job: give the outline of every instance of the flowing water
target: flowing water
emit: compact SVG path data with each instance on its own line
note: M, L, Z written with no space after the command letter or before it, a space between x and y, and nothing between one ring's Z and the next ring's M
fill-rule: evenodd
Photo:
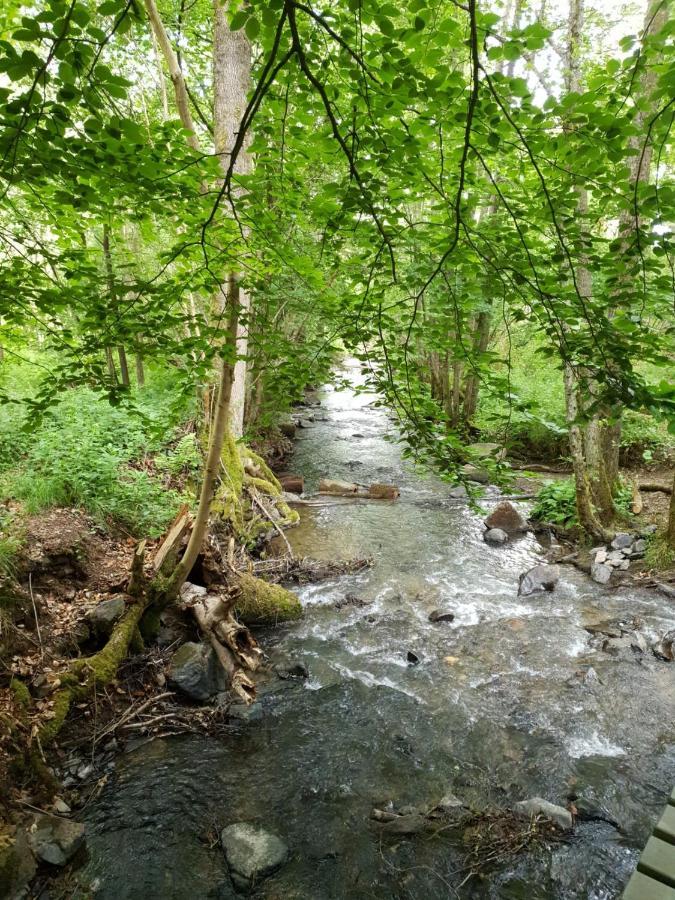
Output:
M305 475L310 490L321 475L363 482L392 481L402 488L399 501L330 501L302 509L302 524L288 535L298 553L329 559L371 555L376 563L369 571L300 589L305 618L261 637L273 661L291 656L307 664L311 676L306 683L282 682L265 690L248 720L237 722L224 740L191 737L155 741L123 756L104 791L87 812L90 857L86 872L101 899L235 897L222 853L212 839L228 823L247 820L279 833L291 848L290 862L258 887L256 897L307 900L346 898L615 898L625 883L675 781L675 667L648 654L617 658L593 647L584 625L607 619L640 617L648 641L675 625L675 612L665 598L646 590L601 588L567 565L555 592L517 598L518 575L541 559L544 553L531 535L496 549L483 544L481 519L438 478L422 475L400 456L391 421L370 395L326 388L313 425L299 432L292 469ZM563 805L571 794L590 820L579 822L570 842L505 859L480 877L464 882L465 847L450 833L384 839L369 820L371 809L389 803L430 808L450 791L475 808L502 807L535 795ZM434 608L455 612L455 621L432 624L428 615ZM368 605L334 607L348 593L356 594ZM419 658L417 666L408 663L409 650Z

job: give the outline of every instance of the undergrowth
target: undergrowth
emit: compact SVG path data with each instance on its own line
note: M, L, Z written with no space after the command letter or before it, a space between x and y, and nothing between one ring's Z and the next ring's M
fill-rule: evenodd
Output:
M570 478L548 482L539 490L531 514L531 518L548 523L559 525L565 528L570 528L578 524L576 505L575 482ZM632 490L630 486L620 482L614 497L617 510L622 517L629 516L632 497Z
M2 407L3 431L0 446L0 496L20 501L29 515L51 506L75 506L83 508L99 521L116 522L135 536L155 536L161 533L181 503L191 499L185 487L189 475L198 469L199 455L193 436L177 434L177 423L187 415L187 406L176 409L170 374L160 373L153 386L136 395L132 405L111 406L105 397L88 388L78 387L66 393L33 428L26 416L26 408L19 402ZM0 567L3 557L12 555L12 546L0 540ZM25 373L20 371L17 383L21 386Z

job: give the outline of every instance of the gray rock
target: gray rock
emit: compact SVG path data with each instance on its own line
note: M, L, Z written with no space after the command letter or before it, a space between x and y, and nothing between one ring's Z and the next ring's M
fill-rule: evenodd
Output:
M470 464L464 464L461 469L462 474L471 481L481 484L489 484L490 480L490 473L485 469L474 466Z
M500 528L488 528L483 535L483 540L487 543L500 545L506 543L509 538L508 534Z
M608 555L606 548L603 547L598 549L595 553L594 562L597 564L601 564L606 562Z
M429 615L429 621L433 623L446 622L452 622L455 618L455 614L451 612L445 612L441 610L433 610Z
M123 597L116 597L101 602L87 614L87 620L90 627L97 637L102 638L108 637L111 633L114 625L122 616L127 608Z
M636 540L631 549L633 555L637 553L641 554L647 551L647 541L643 538L639 538L641 539Z
M521 575L519 585L518 596L527 596L533 593L543 591L552 591L559 580L559 570L557 566L553 565L537 565L527 572Z
M647 644L645 638L638 632L633 632L618 638L609 638L603 642L602 649L607 652L613 655L618 655L623 652L629 651L643 653L647 652Z
M35 854L40 860L56 866L64 866L85 843L85 832L83 824L59 817L43 815L38 817L35 821L35 830L29 834L29 843Z
M613 550L608 553L607 557L607 561L609 564L618 566L625 559L624 550Z
M467 449L472 456L480 460L485 459L489 459L500 460L504 458L505 454L505 450L502 445L497 443L485 442L479 442L468 445Z
M675 658L675 629L667 632L653 647L653 653L659 658L668 661L673 661Z
M607 584L611 577L612 571L611 567L601 563L594 563L591 567L591 578L596 582L600 584Z
M248 823L236 823L222 829L221 840L226 859L235 885L246 888L270 874L286 862L289 852L287 845L276 835L264 829Z
M485 526L489 529L497 528L504 531L508 534L522 533L528 531L528 524L526 520L513 504L508 501L502 501L494 508L490 514L484 521Z
M466 487L463 485L458 485L450 489L449 496L456 499L463 499L467 497L468 493Z
M274 671L277 676L283 680L292 679L305 679L309 678L309 671L306 665L300 661L289 660L274 665Z
M573 819L571 814L567 809L549 802L544 799L537 797L516 803L514 806L515 813L524 817L532 817L541 815L549 819L563 829L571 829L573 825Z
M179 690L192 699L199 701L207 701L219 692L227 690L228 685L226 676L212 648L200 643L188 642L178 649L172 658L167 680L170 686Z
M617 569L620 570L628 570L630 566L630 562L628 559L624 559L618 564Z
M616 534L611 543L611 548L614 550L618 550L630 547L633 542L632 536L628 533L620 533L622 532Z
M13 900L27 896L24 890L35 875L37 868L35 857L29 844L28 836L24 830L18 830L12 839L4 842L0 849L0 888L3 897L7 897Z

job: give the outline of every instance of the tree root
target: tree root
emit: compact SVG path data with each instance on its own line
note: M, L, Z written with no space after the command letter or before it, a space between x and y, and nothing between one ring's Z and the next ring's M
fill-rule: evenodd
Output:
M235 609L241 621L249 625L274 625L280 622L298 619L302 614L302 606L296 595L276 584L270 584L249 573L238 573L232 578L235 595Z

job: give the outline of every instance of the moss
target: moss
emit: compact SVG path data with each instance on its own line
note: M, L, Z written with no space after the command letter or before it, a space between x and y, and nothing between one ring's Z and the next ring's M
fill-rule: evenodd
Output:
M10 690L12 693L15 703L23 709L25 710L31 707L31 696L28 687L21 681L19 679L13 678L10 684Z
M245 484L255 488L265 494L272 497L279 497L281 493L280 488L274 483L261 478L247 475L245 477Z
M302 616L302 606L296 595L276 584L269 584L249 574L244 574L239 577L238 585L240 593L235 606L235 610L243 623L250 625L273 625L279 622L296 620Z
M146 607L146 603L141 601L130 607L116 625L106 645L97 653L90 657L77 660L71 664L69 671L61 678L61 687L53 696L52 718L41 729L39 736L41 747L45 746L55 739L64 723L73 701L87 696L95 686L104 686L110 683L116 675L118 667L127 655L134 637L138 631L138 625Z

